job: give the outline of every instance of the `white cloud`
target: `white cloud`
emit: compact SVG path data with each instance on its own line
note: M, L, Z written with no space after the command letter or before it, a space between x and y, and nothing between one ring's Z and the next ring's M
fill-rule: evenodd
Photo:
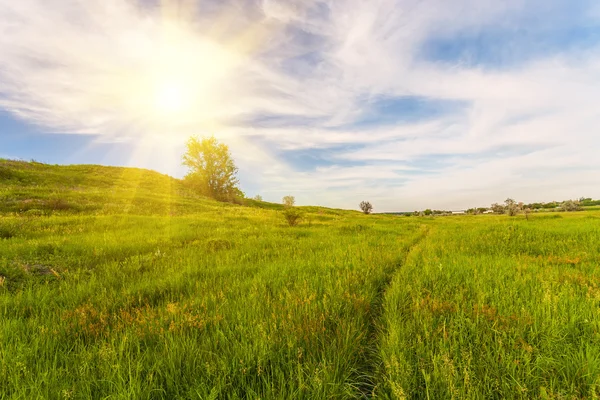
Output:
M423 59L422 45L431 39L475 34L483 30L511 31L538 15L546 30L553 23L598 23L597 5L589 4L588 21L566 21L560 10L568 4L561 2L492 1L340 0L336 2L263 0L251 14L242 2L212 3L211 13L167 6L162 12L150 11L120 0L94 2L75 0L54 5L42 0L0 1L0 107L48 131L101 134L100 140L149 140L165 142L165 146L175 150L189 134L214 133L229 144L239 162L256 173L249 177L267 199L277 200L283 194L296 194L299 202L353 208L367 196L379 211L425 208L456 208L486 204L509 196L528 201L589 195L600 196L600 164L593 153L600 141L595 129L600 123L596 102L600 87L600 49L559 50L495 68L459 61L445 62ZM464 107L405 123L354 125L356 121L372 114L373 100L379 97L410 96L433 101L460 102ZM165 116L153 109L156 81L168 79L165 83L192 98L189 111ZM289 163L281 152L302 149L329 150L330 167L300 168ZM277 127L265 127L258 122L239 127L239 121L268 115L282 118ZM307 123L290 123L295 118L304 118ZM418 174L416 165L428 173Z

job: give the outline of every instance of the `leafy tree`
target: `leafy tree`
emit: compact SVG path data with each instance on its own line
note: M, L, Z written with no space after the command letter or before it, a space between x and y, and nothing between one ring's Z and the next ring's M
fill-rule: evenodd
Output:
M543 208L544 205L545 204L537 202L539 203L534 203L526 204L525 207L526 208L534 209L535 210Z
M257 201L263 201L263 199L261 195L256 195L253 199Z
M295 197L290 195L286 196L284 196L282 200L283 204L287 207L293 207L295 204Z
M566 200L568 201L564 201L561 205L561 210L570 212L571 211L580 211L582 208L580 204L580 201L574 200Z
M494 213L499 214L504 214L505 212L505 206L502 205L497 203L493 203L490 208L491 208Z
M431 209L426 209L425 211L424 209L424 214L427 216L431 215L433 213Z
M515 216L520 210L522 206L522 203L518 203L513 199L509 198L505 200L505 207L506 213L510 216Z
M359 205L359 206L363 213L368 214L370 214L372 211L373 207L370 202L366 201L362 201Z
M583 206L591 206L600 205L600 200L594 200L591 198L584 198L582 201L580 198L580 205Z
M236 176L238 169L235 165L227 145L218 143L214 137L206 138L191 137L186 144L187 150L183 157L183 164L191 169L186 177L186 181L199 192L203 194L222 201L232 201L239 197L243 197L243 194L238 187L239 182Z

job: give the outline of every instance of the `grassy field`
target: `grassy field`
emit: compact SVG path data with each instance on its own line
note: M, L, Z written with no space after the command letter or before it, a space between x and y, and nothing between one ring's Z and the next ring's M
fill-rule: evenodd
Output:
M250 201L244 206L219 203L189 193L179 181L151 171L93 166L60 167L0 160L0 399L196 399L329 399L374 398L472 399L505 398L575 399L600 397L600 211L536 214L528 218L499 216L407 217L376 215L314 207L300 207L306 215L299 227L287 227L279 205Z

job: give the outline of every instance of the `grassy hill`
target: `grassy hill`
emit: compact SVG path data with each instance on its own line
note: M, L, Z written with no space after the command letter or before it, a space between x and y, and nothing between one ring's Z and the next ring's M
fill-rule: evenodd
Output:
M196 195L185 188L180 180L150 170L92 165L83 165L55 166L38 163L7 160L0 160L0 212L24 212L32 210L32 214L57 212L70 213L116 214L121 213L141 215L173 215L188 214L213 208L226 206Z
M305 220L297 227L288 227L277 205L252 201L243 206L220 203L191 194L175 179L147 170L93 166L53 166L2 160L0 168L0 398L74 398L197 399L468 398L592 398L600 396L600 220L599 211L511 217L487 215L438 218L363 215L358 212L304 207Z

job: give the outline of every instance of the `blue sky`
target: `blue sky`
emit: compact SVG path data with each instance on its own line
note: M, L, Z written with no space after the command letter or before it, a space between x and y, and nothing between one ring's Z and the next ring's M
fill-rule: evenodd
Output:
M59 5L40 0L0 1L0 156L60 164L85 163L146 167L180 177L186 173L179 160L189 135L213 135L229 145L240 170L241 187L250 196L261 194L266 200L279 201L285 195L295 195L298 203L357 209L360 200L370 200L378 211L397 211L429 208L456 209L485 205L511 197L527 202L600 196L600 159L595 155L600 147L598 99L600 91L600 5L594 1L577 1L357 0L227 0L109 0L102 2L76 0Z

